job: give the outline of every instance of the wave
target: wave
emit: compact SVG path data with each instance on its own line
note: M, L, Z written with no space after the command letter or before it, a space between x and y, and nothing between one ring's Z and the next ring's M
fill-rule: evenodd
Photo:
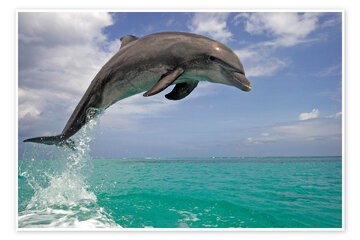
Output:
M89 152L90 152L90 143L94 136L94 129L98 123L98 118L88 120L90 121L81 129L74 139L76 146L75 150L66 149L62 147L48 146L33 144L30 148L26 150L19 165L19 177L23 177L34 194L28 200L25 209L19 211L18 222L18 228L35 228L62 227L66 228L111 227L120 227L102 207L98 206L96 195L91 191L86 183L87 172L92 169Z

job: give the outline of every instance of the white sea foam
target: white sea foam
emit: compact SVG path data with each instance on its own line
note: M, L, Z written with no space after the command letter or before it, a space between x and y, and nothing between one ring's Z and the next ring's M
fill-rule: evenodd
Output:
M89 187L86 183L86 178L81 172L85 166L89 166L90 152L89 142L93 139L93 130L97 124L97 119L90 119L87 123L74 139L77 147L75 151L67 149L57 148L57 152L51 161L45 161L51 166L41 165L43 168L57 167L56 171L45 169L36 169L36 171L19 171L19 175L25 177L34 191L34 194L28 203L25 210L19 213L18 224L19 228L69 228L120 227L103 208L97 205L97 199L95 194L88 189ZM65 164L57 164L57 161L65 161ZM32 151L31 156L37 156Z
M189 227L188 223L197 221L201 221L200 220L197 216L197 214L187 211L178 210L174 209L170 209L168 210L176 212L182 216L182 218L179 218L178 223L178 227L183 228L187 228Z
M115 221L111 219L105 211L101 208L97 206L89 205L86 211L83 209L79 209L78 206L68 207L67 210L57 209L56 210L56 206L51 206L43 209L39 209L25 210L22 214L18 219L20 228L95 228L120 227ZM85 206L80 207L84 208Z

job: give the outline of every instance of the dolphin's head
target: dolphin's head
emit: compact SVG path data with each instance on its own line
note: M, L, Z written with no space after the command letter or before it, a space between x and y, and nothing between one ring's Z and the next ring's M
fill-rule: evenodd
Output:
M249 80L245 76L245 72L243 66L241 62L235 53L229 48L223 44L216 42L211 44L207 48L205 54L205 67L210 70L206 77L207 77L209 81L229 85L234 86L244 91L251 91L251 84Z

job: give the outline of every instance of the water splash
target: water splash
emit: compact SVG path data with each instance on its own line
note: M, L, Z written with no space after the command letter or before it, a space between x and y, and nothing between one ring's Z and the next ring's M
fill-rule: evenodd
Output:
M18 226L21 228L64 227L119 227L111 217L104 209L97 205L97 199L95 194L87 189L89 188L86 182L87 172L92 170L90 151L90 143L94 136L94 129L98 124L99 114L94 118L93 110L88 114L87 123L78 133L74 139L76 146L75 150L68 149L61 147L32 144L31 148L26 150L21 161L19 159L19 178L25 178L28 184L33 193L29 199L26 206L19 206ZM19 196L22 190L19 189Z

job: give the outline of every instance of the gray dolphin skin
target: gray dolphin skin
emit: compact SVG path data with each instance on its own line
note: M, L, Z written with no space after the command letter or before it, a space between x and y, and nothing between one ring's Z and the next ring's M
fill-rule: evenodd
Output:
M191 93L200 81L206 81L234 86L244 91L251 91L251 83L247 80L243 66L240 60L230 48L219 42L203 36L189 33L175 32L165 32L148 35L140 38L131 35L127 35L121 38L121 46L119 50L101 69L95 77L72 114L61 134L57 135L32 138L24 140L24 142L33 142L51 145L53 144L74 147L74 142L69 139L74 134L91 118L118 101L142 92L145 97L159 93L169 86L175 84L175 86L171 92L165 95L166 99L175 100L182 99Z

